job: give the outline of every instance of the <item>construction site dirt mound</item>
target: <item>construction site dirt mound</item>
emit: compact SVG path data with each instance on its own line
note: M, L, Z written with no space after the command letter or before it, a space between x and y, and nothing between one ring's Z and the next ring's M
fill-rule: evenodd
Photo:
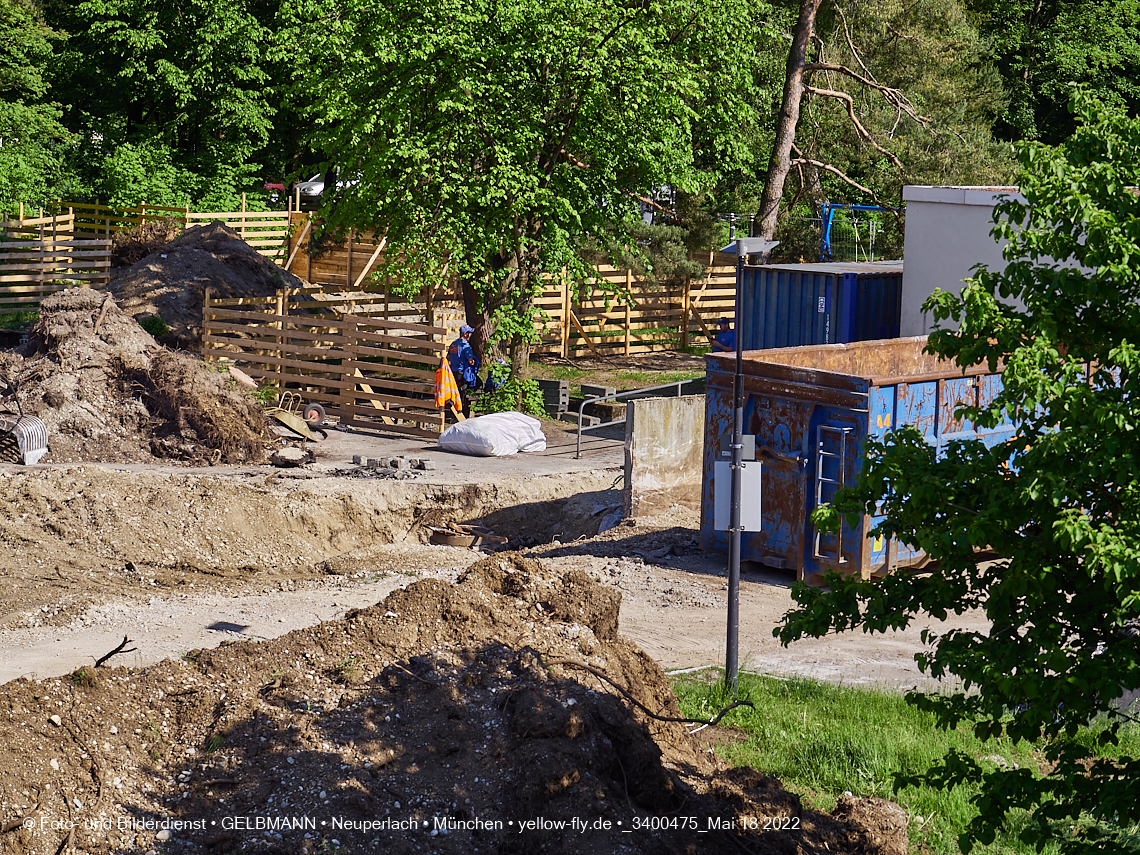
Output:
M71 289L45 298L27 344L16 351L0 353L0 366L17 392L7 403L9 410L39 417L48 429L50 453L43 462L152 462L157 458L175 458L197 463L241 463L261 460L266 419L257 403L221 374L191 354L170 351L160 345L107 294L89 289Z
M453 584L437 579L419 580L372 606L268 642L241 642L139 670L84 666L65 678L7 683L0 692L0 787L0 852L11 853L87 852L488 853L878 853L897 855L906 851L905 815L888 801L846 799L832 816L807 809L773 777L720 765L678 721L678 708L666 677L652 660L616 632L620 596L581 573L560 574L514 552L480 559Z
M219 220L208 224L189 228L174 240L119 273L108 286L123 311L140 321L150 317L159 317L171 330L162 336L164 344L197 351L201 348L202 310L205 289L210 288L214 296L224 298L274 295L279 289L304 287L304 281L283 270L248 244L233 230Z

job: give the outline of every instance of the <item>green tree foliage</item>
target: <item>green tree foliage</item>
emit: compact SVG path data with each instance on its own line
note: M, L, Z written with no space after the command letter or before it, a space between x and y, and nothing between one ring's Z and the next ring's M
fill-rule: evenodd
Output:
M30 206L44 206L69 184L64 165L73 139L60 122L60 108L48 100L48 88L43 71L52 54L52 41L59 36L40 21L33 7L25 0L0 0L0 212L15 212L21 203Z
M1022 769L983 772L971 756L952 755L926 778L947 785L968 781L980 784L979 816L963 838L963 849L990 841L1011 808L1033 811L1022 835L1033 844L1060 837L1063 851L1122 851L1111 833L1094 840L1089 835L1140 822L1140 758L1110 757L1126 713L1112 709L1114 700L1140 687L1140 271L1140 198L1133 187L1140 170L1140 122L1081 97L1073 102L1081 126L1061 148L1025 143L1019 149L1021 193L997 207L995 235L1008 240L1005 271L979 270L959 296L937 292L926 305L940 321L961 322L958 330L941 329L930 336L930 350L965 367L1003 368L1003 391L991 402L960 410L975 426L988 429L1009 418L1018 428L1012 440L989 447L981 440L952 442L942 458L909 426L869 446L860 482L814 516L817 525L837 526L841 514L884 513L876 532L922 548L941 565L930 575L897 574L878 582L833 579L831 591L797 590L798 609L788 614L779 635L784 642L861 625L866 632L905 627L923 611L939 617L981 608L993 625L989 634L958 630L924 637L932 649L916 658L926 674L960 680L965 692L911 696L915 704L935 712L943 725L972 724L977 734L1046 741L1044 776ZM1094 745L1079 737L1080 727L1102 714L1108 725ZM977 550L989 547L1001 558L983 562Z
M635 3L595 0L306 0L295 7L281 41L300 57L296 97L310 106L314 146L330 153L344 184L326 216L335 227L376 228L387 235L390 259L399 258L407 286L439 280L445 270L458 273L479 298L479 310L494 337L511 342L513 374L525 369L533 299L545 272L586 271L578 250L587 234L631 247L626 226L639 221L637 194L664 184L694 192L710 182L696 155L724 170L738 167L753 157L740 132L759 121L741 97L751 94L756 32L764 32L764 6L735 0L657 0Z
M1051 143L1058 143L1073 131L1075 118L1068 108L1073 86L1082 86L1108 105L1124 108L1134 116L1140 107L1140 0L966 0L983 36L991 42L994 58L1009 93L1009 104L995 130L1006 139L1037 139Z
M268 145L273 113L267 89L271 80L265 56L275 9L246 0L230 3L189 0L175 4L161 0L85 0L76 4L49 0L45 11L54 25L73 34L54 66L56 92L71 105L64 120L82 139L79 163L95 194L118 204L193 204L232 210L243 188L254 186L261 167L252 159Z

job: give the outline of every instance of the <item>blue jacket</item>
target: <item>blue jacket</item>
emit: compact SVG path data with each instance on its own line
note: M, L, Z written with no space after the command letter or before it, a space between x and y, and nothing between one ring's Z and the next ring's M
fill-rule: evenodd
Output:
M475 384L480 366L480 362L469 342L460 337L450 346L447 355L448 361L457 382L462 381L471 386Z

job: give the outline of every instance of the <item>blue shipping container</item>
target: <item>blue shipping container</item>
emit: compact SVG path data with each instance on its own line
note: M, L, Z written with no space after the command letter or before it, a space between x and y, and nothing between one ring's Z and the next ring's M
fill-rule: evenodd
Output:
M1012 437L1014 428L1008 422L993 429L976 428L970 421L953 418L959 405L987 405L1001 389L1001 374L962 369L923 353L926 336L847 344L826 345L747 352L744 359L744 433L755 437L756 458L762 461L762 531L742 534L741 558L796 571L799 579L818 584L827 569L868 578L904 567L922 567L927 561L925 554L906 544L867 537L880 518L865 516L853 530L845 524L840 535L815 532L808 516L817 505L829 502L839 486L853 482L861 469L864 443L868 437L881 438L897 425L914 425L941 454L950 440L980 438L990 446ZM734 354L726 353L706 356L706 415L703 468L701 546L711 551L728 551L728 532L714 530L714 463L724 456L732 428Z
M903 261L876 262L785 264L742 267L741 304L737 313L737 329L742 331L744 348L749 350L894 338L900 335Z

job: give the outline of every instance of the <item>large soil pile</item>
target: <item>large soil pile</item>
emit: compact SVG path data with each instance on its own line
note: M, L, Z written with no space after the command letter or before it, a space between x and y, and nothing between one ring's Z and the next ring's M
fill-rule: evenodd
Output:
M682 725L657 719L679 715L667 680L653 661L616 633L620 595L576 571L561 576L515 553L483 558L453 585L437 580L418 581L366 610L267 642L243 642L141 670L85 668L63 679L12 682L0 691L0 786L0 849L6 853L56 853L68 839L82 853L200 852L581 853L906 853L906 814L887 801L845 799L831 816L807 809L777 781L746 769L726 770L700 749Z
M28 343L16 352L0 353L0 366L13 384L23 413L40 417L47 427L51 452L44 462L94 462L153 461L156 456L200 462L254 462L262 458L266 418L254 401L233 387L232 382L192 355L170 351L160 346L106 294L88 289L73 289L52 295L40 305L40 319L32 330Z
M210 287L215 297L270 296L282 288L300 288L305 284L301 279L281 269L246 243L231 229L219 221L189 228L177 238L120 273L111 281L109 288L122 309L137 320L158 315L170 328L169 343L181 348L196 350L201 349L202 309L205 288Z

